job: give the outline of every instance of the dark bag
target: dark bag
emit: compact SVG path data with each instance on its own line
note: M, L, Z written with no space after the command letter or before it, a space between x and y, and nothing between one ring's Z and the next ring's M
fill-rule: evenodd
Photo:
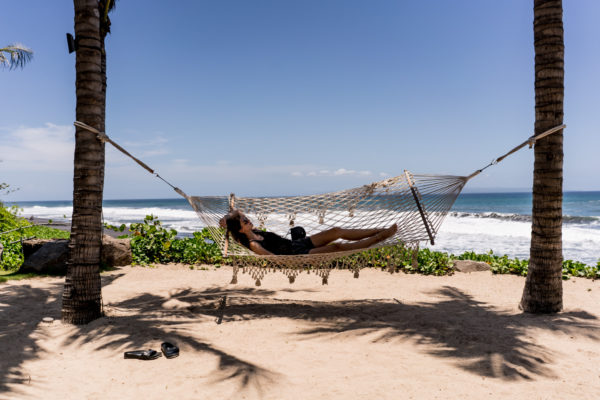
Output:
M291 228L291 230L290 231L292 240L302 239L306 237L306 233L303 227L299 226L298 226Z

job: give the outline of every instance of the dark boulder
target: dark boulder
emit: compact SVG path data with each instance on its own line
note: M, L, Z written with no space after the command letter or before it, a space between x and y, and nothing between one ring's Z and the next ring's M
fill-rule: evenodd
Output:
M68 258L68 248L69 240L65 239L31 239L23 241L23 249L25 260L18 272L31 272L53 274L65 274L67 269L66 265ZM122 266L131 264L132 258L129 239L116 239L104 234L101 261L105 266Z
M36 243L29 246L29 253L33 247L38 249L24 258L24 262L18 272L32 272L54 274L66 274L66 264L68 256L68 248L69 240L65 239L56 239L54 240L48 240L44 243ZM25 246L26 241L22 244Z

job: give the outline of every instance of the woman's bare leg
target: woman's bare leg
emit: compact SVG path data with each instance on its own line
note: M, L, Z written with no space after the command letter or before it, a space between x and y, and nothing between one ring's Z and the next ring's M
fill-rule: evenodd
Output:
M319 246L317 246L309 251L309 254L313 254L334 252L356 250L367 248L392 236L397 232L397 225L395 224L384 230L379 230L379 232L371 236L358 241L346 243L336 243Z
M385 230L384 228L364 229L354 229L336 228L332 228L310 236L312 242L315 247L320 247L328 244L338 239L352 240L354 241L364 239L375 235Z

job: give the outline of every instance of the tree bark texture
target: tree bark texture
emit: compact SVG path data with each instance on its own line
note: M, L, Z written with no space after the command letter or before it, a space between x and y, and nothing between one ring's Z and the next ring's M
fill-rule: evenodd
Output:
M552 313L562 310L562 207L563 157L563 132L559 131L542 139L535 144L535 153L533 187L532 230L529 269L521 302L522 309L527 312L538 313ZM536 134L563 123L564 77L564 49L562 11L562 0L534 0L535 91L535 130Z
M104 144L93 134L80 128L76 128L74 167L73 209L69 260L63 295L62 318L64 322L76 324L85 324L102 316L100 269L100 262L102 227L102 206L104 175ZM102 67L102 39L100 33L100 17L97 0L74 0L75 18L75 35L78 41L79 47L76 53L76 119L89 125L103 132L105 113L105 84Z

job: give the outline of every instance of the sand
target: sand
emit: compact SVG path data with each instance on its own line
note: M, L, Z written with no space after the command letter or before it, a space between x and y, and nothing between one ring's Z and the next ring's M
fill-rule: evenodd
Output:
M269 274L258 288L248 275L240 275L238 285L230 285L231 268L197 270L179 264L153 268L125 267L103 275L103 298L106 316L85 326L70 326L59 321L63 278L44 278L0 283L0 399L425 399L592 399L600 396L600 283L579 278L564 282L564 312L552 316L522 314L517 307L525 278L480 272L443 277L384 273L365 269L357 280L347 271L334 271L325 287L316 275L301 274L292 286L283 275ZM175 343L182 349L179 358L147 361L123 359L123 351L152 348L158 350L163 340ZM225 309L219 309L223 295L227 297ZM43 317L54 317L53 323L43 322Z

